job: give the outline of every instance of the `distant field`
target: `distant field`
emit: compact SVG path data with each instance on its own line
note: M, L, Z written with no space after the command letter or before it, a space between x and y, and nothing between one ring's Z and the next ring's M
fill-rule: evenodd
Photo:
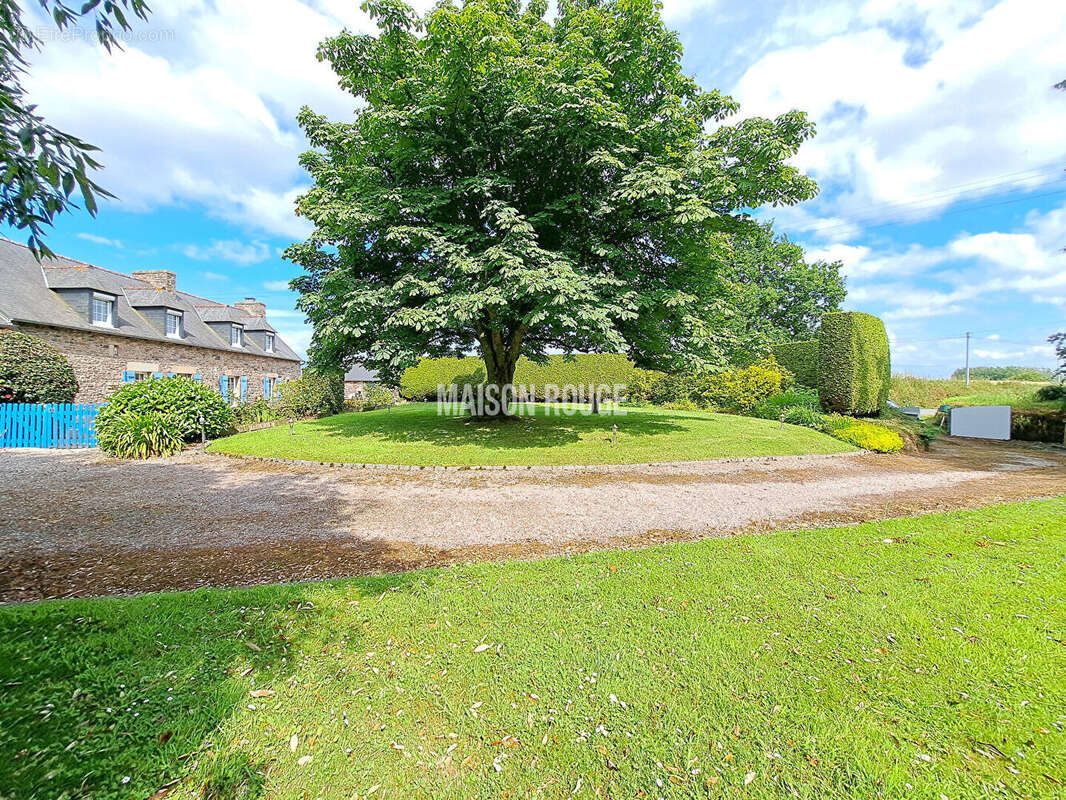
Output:
M1041 409L1056 410L1062 407L1062 403L1038 401L1034 393L1045 384L1027 381L1000 381L972 380L968 388L963 380L943 379L928 379L907 375L893 375L889 398L900 405L934 408L943 404L958 405L1008 405L1021 409Z

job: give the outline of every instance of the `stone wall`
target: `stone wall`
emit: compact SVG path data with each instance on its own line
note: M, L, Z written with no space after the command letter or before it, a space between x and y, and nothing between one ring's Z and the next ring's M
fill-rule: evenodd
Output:
M221 375L248 377L247 398L249 402L263 396L263 377L277 378L279 382L300 378L301 368L298 362L263 356L127 337L98 332L20 323L16 329L46 341L68 357L79 383L79 391L75 402L100 402L122 385L124 371L193 374L201 375L204 384L217 389ZM231 394L240 390L231 386Z

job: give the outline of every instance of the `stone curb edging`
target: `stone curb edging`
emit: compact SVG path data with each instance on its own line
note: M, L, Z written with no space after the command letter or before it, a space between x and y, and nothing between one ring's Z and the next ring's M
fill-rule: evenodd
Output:
M824 454L737 457L688 461L654 462L638 462L623 464L548 465L493 465L437 466L382 464L369 464L345 462L333 462L265 457L206 450L199 446L195 451L211 456L258 462L299 466L317 466L334 468L415 472L430 471L503 471L526 472L593 471L621 471L651 467L688 467L732 463L769 463L790 459L829 459L867 455L872 451L860 450L848 452Z

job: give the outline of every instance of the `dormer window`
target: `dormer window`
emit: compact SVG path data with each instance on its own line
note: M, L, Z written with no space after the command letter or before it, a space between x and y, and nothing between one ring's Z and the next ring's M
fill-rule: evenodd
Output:
M243 347L243 326L235 324L231 326L231 346L238 347Z
M170 338L182 338L182 312L178 311L168 311L166 313L166 336Z
M265 352L271 353L275 352L275 338L273 333L264 333L264 348Z
M114 327L114 305L115 299L113 296L100 293L93 293L90 303L90 320L92 325L107 327Z

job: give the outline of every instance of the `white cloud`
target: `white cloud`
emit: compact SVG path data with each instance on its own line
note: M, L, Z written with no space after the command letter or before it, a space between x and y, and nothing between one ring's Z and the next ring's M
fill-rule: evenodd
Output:
M211 245L206 247L194 244L186 245L182 248L182 253L187 257L197 260L222 260L244 265L259 263L271 257L272 251L268 245L259 241L247 243L235 240L214 240Z
M94 243L119 249L123 248L122 241L84 232L76 234L77 238Z
M305 358L312 336L312 328L304 322L304 314L299 311L288 309L278 309L268 308L267 316L279 334L297 353L301 358Z
M1066 5L1033 0L1003 0L981 15L979 5L877 2L854 8L850 18L827 21L821 41L771 50L747 70L735 90L744 114L775 115L791 108L807 110L818 124L819 134L801 149L796 164L811 171L823 184L844 188L815 201L820 213L872 224L891 218L928 218L959 199L961 191L968 197L988 195L1009 186L1036 186L1061 177L1061 131L1066 129L1066 94L1051 88L1062 76L1061 44L1066 34ZM901 35L896 29L908 25L922 34ZM838 5L826 13L836 18L845 13Z
M264 288L270 291L289 291L289 280L271 280L263 283Z
M227 281L230 279L226 275L214 272L208 271L204 271L200 273L202 277L208 280L215 281Z
M303 104L339 119L350 114L356 100L339 89L330 67L315 58L317 43L345 28L369 30L369 19L354 3L330 2L313 7L293 0L232 0L218 4L204 0L155 4L148 23L135 22L138 33L169 33L152 42L148 36L136 37L110 55L89 39L49 42L35 58L27 82L29 95L49 121L101 147L105 169L96 179L119 197L122 208L143 212L164 205L198 203L216 216L262 232L291 237L304 237L309 227L293 216L292 199L307 179L296 159L307 143L293 120Z

